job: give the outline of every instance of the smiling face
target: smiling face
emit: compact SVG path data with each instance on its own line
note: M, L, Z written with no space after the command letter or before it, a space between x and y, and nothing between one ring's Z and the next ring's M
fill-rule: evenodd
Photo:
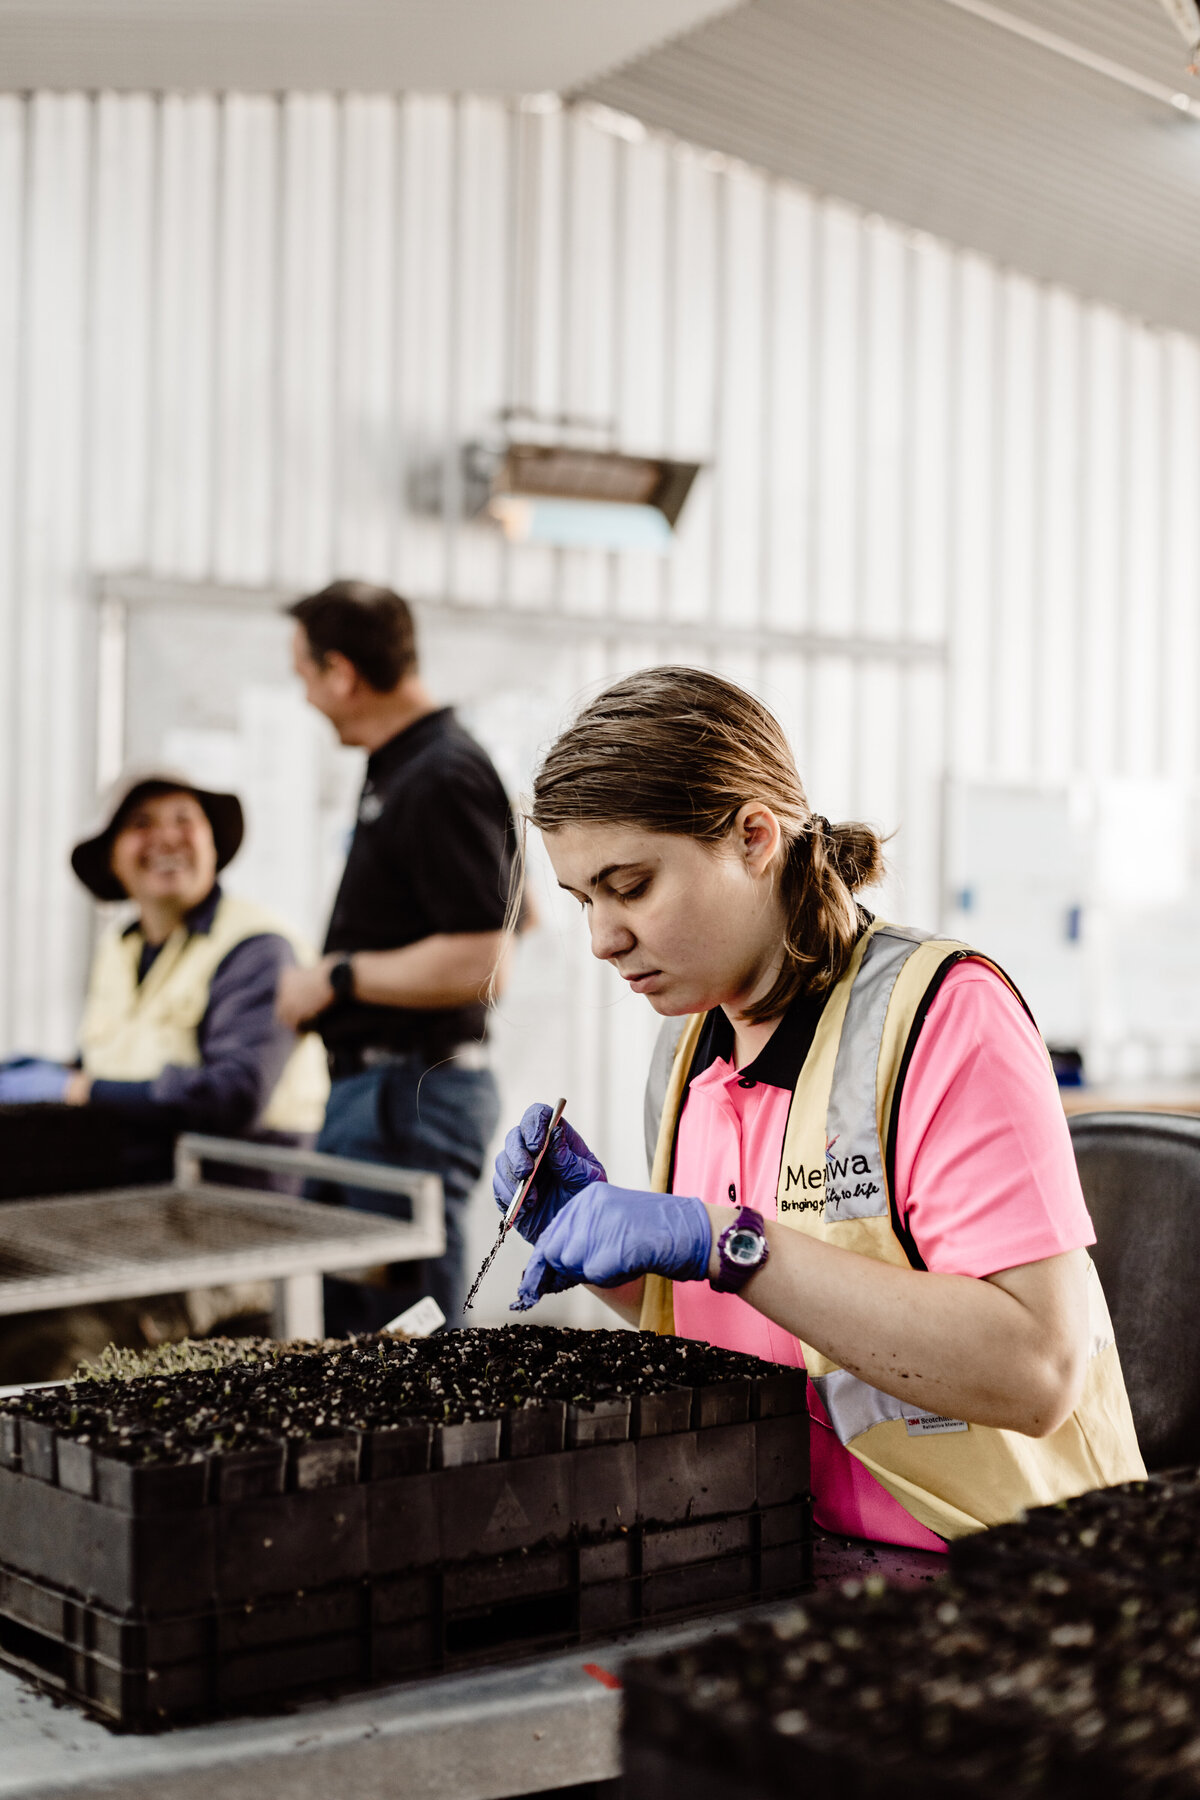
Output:
M778 821L766 806L743 806L727 839L714 847L684 836L599 824L564 826L543 836L559 884L575 896L585 908L594 956L608 963L663 1016L677 1016L723 1006L732 1018L769 990L783 960L784 913L776 892L776 870L781 852Z
M109 865L117 879L138 905L170 906L181 915L206 898L215 881L217 856L212 829L206 813L191 793L179 792L142 797L130 808L112 842Z

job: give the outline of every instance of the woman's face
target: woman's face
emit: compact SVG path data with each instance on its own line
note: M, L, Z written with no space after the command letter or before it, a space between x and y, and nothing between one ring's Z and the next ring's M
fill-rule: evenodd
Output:
M559 884L578 899L585 909L594 956L608 963L663 1016L676 1016L723 1006L734 1017L770 988L782 963L783 912L776 893L775 872L781 851L778 823L766 806L744 806L726 841L711 847L691 838L617 826L573 824L543 835Z
M132 808L113 840L110 856L111 870L131 898L140 904L169 902L183 912L200 903L210 892L216 876L216 850L209 818L193 795L181 792L143 798Z

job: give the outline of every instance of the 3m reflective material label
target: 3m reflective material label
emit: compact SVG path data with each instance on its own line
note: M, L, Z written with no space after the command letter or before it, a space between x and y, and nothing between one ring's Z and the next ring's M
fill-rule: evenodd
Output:
M928 1412L922 1412L914 1414L904 1414L907 1435L911 1437L963 1432L969 1429L968 1423L962 1419L946 1418Z

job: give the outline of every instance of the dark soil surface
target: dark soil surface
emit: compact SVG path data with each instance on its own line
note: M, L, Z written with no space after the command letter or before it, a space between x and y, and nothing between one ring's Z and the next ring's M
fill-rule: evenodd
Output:
M4 1411L47 1423L62 1435L89 1443L104 1454L139 1462L189 1459L282 1438L328 1437L416 1420L450 1423L491 1418L544 1399L590 1405L607 1398L736 1381L773 1371L775 1366L698 1342L638 1332L515 1327L455 1331L413 1342L382 1335L307 1348L261 1346L252 1360L128 1379L86 1379L10 1401Z
M875 1578L811 1598L772 1623L757 1623L656 1660L625 1667L629 1739L697 1768L726 1771L756 1794L795 1795L800 1771L806 1771L813 1792L1054 1796L1056 1800L1200 1794L1200 1609L1191 1595L1138 1593L1095 1582L1088 1573L1039 1570L965 1588L949 1581L919 1592L894 1590Z
M952 1561L965 1579L975 1568L1007 1567L1014 1563L1088 1567L1117 1579L1161 1587L1186 1587L1200 1596L1200 1471L1186 1470L1087 1493L1059 1504L1032 1510L1020 1521L960 1540L952 1548Z

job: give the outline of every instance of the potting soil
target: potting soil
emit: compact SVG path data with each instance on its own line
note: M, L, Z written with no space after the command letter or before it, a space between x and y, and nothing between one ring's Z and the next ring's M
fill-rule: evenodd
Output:
M879 1580L813 1596L782 1617L626 1669L625 1788L629 1800L655 1800L663 1792L685 1790L695 1800L764 1800L804 1793L806 1800L865 1795L942 1796L946 1800L1095 1800L1108 1795L1160 1797L1200 1794L1200 1610L1194 1596L1137 1593L1097 1584L1090 1575L1041 1569L966 1588L949 1580L919 1591L889 1589Z
M60 1437L90 1444L99 1455L141 1463L185 1460L281 1439L328 1438L421 1420L443 1425L500 1418L516 1409L552 1400L587 1407L612 1399L747 1381L771 1369L759 1360L692 1341L624 1331L591 1331L517 1326L449 1332L429 1340L401 1341L386 1334L309 1348L263 1345L244 1360L129 1378L88 1378L14 1399L1 1413L47 1425Z

